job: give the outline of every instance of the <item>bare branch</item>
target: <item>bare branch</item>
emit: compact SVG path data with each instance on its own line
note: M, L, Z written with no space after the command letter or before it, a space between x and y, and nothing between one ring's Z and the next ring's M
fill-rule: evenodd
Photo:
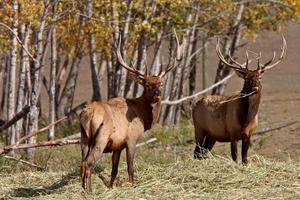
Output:
M10 156L4 155L6 156L2 156L5 158L19 162L23 163L32 167L39 168L37 169L42 169L43 171L44 168L35 164L21 159Z
M258 131L252 134L255 135L260 135L270 132L281 129L287 127L291 126L297 123L299 123L299 119L298 121L295 121L289 122L283 125L272 128L269 128L265 130Z
M66 119L67 119L67 116L64 116L64 117L47 126L43 128L38 130L38 131L33 132L23 137L18 141L17 140L16 144L11 145L13 146L17 145L19 144L27 139L28 139L39 134L40 133L41 133L49 129L53 126Z
M25 149L41 147L52 146L61 146L71 144L78 144L80 143L80 139L70 139L62 138L64 139L60 139L51 141L45 141L36 143L24 144L15 145L3 147L4 148L0 148L0 154L8 153L9 152L13 150L21 149Z
M240 4L241 6L241 4L254 3L254 4L257 3L268 3L277 4L282 6L287 7L291 9L295 9L292 6L282 2L283 1L275 0L244 0L242 1L236 2L236 4Z
M55 146L61 146L73 144L80 144L81 140L80 137L80 133L78 133L64 138L51 141L46 141L35 143L27 144L23 144L13 145L7 146L0 148L0 155L3 154L7 153L14 150L23 149L36 148L40 147ZM147 141L142 143L137 144L136 147L139 147L157 141L157 138L152 138Z
M136 147L140 147L148 144L153 143L157 141L157 138L151 138L145 142L140 143L136 144Z
M167 99L162 101L162 104L173 105L179 104L185 101L193 99L200 95L201 95L216 87L221 84L222 84L232 77L234 73L232 73L230 74L223 79L212 85L204 90L201 91L194 94L190 96L187 96L177 100L173 101L169 101L167 97Z
M17 33L14 32L9 26L5 24L0 22L0 26L2 26L9 30L16 38L18 42L22 47L29 57L34 61L36 61L36 59L34 57L24 45L18 36Z
M0 127L0 133L4 130L8 128L12 125L17 121L26 115L30 110L30 106L26 106L18 113L10 120L4 124Z

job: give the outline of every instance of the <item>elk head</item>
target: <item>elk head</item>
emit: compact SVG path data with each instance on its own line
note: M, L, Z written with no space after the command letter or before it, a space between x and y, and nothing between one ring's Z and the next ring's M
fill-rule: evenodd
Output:
M119 41L119 44L116 52L118 60L121 66L128 70L133 76L133 79L144 87L143 95L148 103L156 103L160 101L161 101L161 96L163 84L163 79L167 73L177 66L176 62L172 65L168 66L165 71L164 69L163 71L162 66L158 75L149 75L148 72L148 68L149 67L145 66L145 72L143 73L138 70L131 64L131 66L127 65L125 61L123 59L120 50L121 46L120 48L121 41ZM177 61L181 60L184 44L180 44L177 36L175 32L176 43L177 43L176 61Z
M274 60L276 56L276 52L274 50L273 57L264 64L261 64L260 60L261 56L261 52L257 54L259 56L256 58L257 62L257 68L254 70L250 70L248 66L251 61L250 59L249 61L248 51L246 51L246 62L243 64L238 63L237 61L232 58L230 51L228 53L229 62L225 59L221 52L220 48L219 39L218 40L216 47L217 54L220 59L226 66L231 68L234 69L237 74L240 78L244 79L244 86L242 92L242 93L246 94L253 93L259 93L261 90L261 85L260 81L262 76L265 71L271 69L280 63L283 59L286 54L287 44L285 39L283 35L282 34L282 39L281 52L280 56L276 62L274 62Z

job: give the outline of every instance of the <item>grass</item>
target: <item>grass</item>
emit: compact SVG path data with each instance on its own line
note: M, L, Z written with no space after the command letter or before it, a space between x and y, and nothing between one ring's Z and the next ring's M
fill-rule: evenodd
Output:
M295 199L300 197L300 177L299 175L300 167L299 163L284 163L268 161L261 157L257 156L251 157L250 163L247 167L234 163L228 158L212 156L208 159L200 161L192 159L188 156L176 155L174 153L167 163L158 162L140 157L136 158L136 181L133 187L127 184L125 162L120 163L120 172L117 184L113 189L107 189L101 181L94 174L93 179L93 186L94 192L90 195L86 195L82 192L79 171L31 172L23 172L8 174L1 174L0 189L1 187L0 195L5 199L27 198L46 199L84 199L87 197L93 199L99 198L104 199L193 199L198 198L221 199ZM104 169L104 175L108 177L109 171Z
M295 199L300 198L300 163L295 161L283 162L274 161L255 155L250 156L248 166L244 166L239 163L232 162L228 155L220 153L221 149L216 148L216 155L209 155L208 159L199 161L192 158L194 145L186 142L192 138L191 128L187 125L182 128L172 128L164 130L158 130L148 133L146 137L157 137L159 142L145 146L139 148L135 160L135 183L133 187L127 183L126 160L123 152L119 168L119 172L114 189L107 189L99 178L94 174L92 178L93 193L89 195L82 192L80 176L80 149L78 145L39 150L35 158L38 164L46 167L44 171L39 171L25 167L21 164L17 164L0 158L0 199ZM106 154L98 164L97 171L101 171L102 175L109 178L111 166L111 154Z

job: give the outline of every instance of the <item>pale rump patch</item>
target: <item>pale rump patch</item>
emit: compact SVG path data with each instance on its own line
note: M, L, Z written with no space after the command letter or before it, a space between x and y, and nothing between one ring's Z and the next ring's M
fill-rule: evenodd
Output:
M80 123L81 125L85 131L88 137L90 131L89 131L91 119L93 118L94 111L93 107L95 107L91 104L88 104L83 110L80 114Z

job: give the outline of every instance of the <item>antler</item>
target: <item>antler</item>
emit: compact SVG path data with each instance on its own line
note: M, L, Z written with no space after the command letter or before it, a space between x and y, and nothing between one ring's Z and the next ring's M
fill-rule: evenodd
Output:
M230 51L228 52L228 56L230 60L233 63L229 63L224 57L221 52L220 47L220 43L219 38L217 38L217 42L216 49L217 54L221 61L229 67L241 72L245 72L245 70L248 70L248 65L251 61L251 60L249 61L248 51L246 51L246 62L243 64L238 63L237 61L232 58Z
M262 69L263 71L268 70L274 67L280 63L283 59L285 57L287 48L287 44L285 39L283 35L282 36L282 41L281 50L281 54L278 60L274 63L273 62L276 56L276 52L274 50L273 57L271 59L264 64L262 65L258 64L258 68Z
M122 66L130 72L132 73L141 80L144 80L145 75L140 72L132 66L133 67L128 66L125 61L124 61L122 56L121 53L120 48L121 50L121 37L120 37L117 50L116 51L117 56L118 60L118 61L121 65Z
M185 42L183 41L184 42L180 45L178 37L175 30L174 31L177 46L176 57L176 61L180 61L182 58L183 50ZM169 71L178 66L178 64L176 65L174 64L170 66L164 71L163 72L162 67L160 71L160 72L158 76L161 78L163 78Z

